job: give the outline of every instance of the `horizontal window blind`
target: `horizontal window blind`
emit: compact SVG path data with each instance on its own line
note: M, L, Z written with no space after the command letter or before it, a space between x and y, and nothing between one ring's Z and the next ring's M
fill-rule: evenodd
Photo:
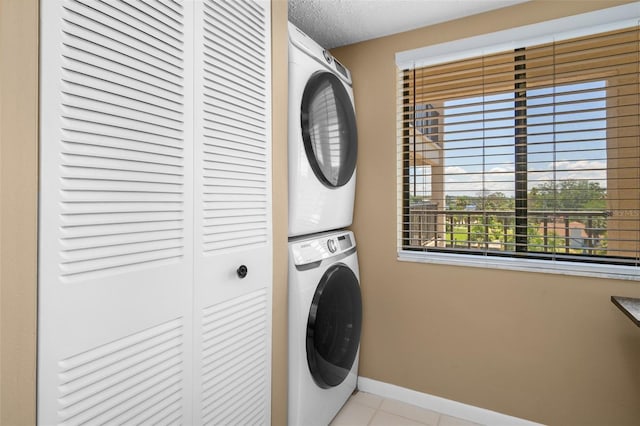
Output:
M639 28L633 27L586 36L413 69L403 69L398 71L399 227L399 250L440 251L473 254L638 265L640 253L640 183Z

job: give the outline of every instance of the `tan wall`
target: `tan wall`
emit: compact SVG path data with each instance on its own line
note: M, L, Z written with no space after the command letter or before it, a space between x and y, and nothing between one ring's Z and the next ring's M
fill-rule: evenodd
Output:
M395 52L616 5L625 1L536 1L493 12L337 49L333 52L353 73L359 140L358 178L354 230L358 242L364 309L360 372L362 376L516 416L554 425L637 425L640 421L640 330L609 301L611 295L640 296L640 282L401 262L396 261L396 197Z
M38 132L38 0L0 0L0 143L0 248L1 252L0 275L0 425L35 425L36 335L37 208ZM287 126L287 4L286 0L274 0L272 5L273 57L273 151L274 251L273 380L272 421L274 425L286 425L287 347L287 176L286 172Z
M0 280L0 425L29 425L35 423L36 310L37 189L38 85L38 0L0 0Z
M272 71L273 127L272 131L273 147L273 222L274 244L273 310L272 415L272 425L287 425L287 347L288 343L287 336L287 298L288 248L287 244L288 210L287 140L288 58L287 9L287 0L272 0Z

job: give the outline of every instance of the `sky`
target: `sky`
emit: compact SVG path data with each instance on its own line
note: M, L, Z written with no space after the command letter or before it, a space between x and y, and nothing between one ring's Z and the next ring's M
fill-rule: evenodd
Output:
M576 179L586 179L599 182L602 187L606 187L606 90L604 81L590 82L527 90L527 117L528 185L529 189L553 180ZM445 102L444 113L441 117L444 131L443 145L445 149L445 195L467 195L472 196L501 192L510 197L514 196L514 131L514 93L507 93L480 97L466 98ZM430 196L430 167L416 167L413 176L417 189L417 195Z

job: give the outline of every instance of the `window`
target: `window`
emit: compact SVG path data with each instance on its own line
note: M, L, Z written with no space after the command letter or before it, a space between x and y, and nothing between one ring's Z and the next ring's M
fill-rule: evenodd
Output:
M400 68L398 73L399 219L399 250L403 253L447 253L602 264L638 266L640 259L640 183L639 30L637 24L609 31L535 44L523 44L510 49L422 66Z

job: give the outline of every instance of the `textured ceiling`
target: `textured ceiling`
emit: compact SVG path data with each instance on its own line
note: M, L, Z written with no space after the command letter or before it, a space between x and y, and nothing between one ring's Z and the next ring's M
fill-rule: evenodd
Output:
M401 32L495 9L523 2L528 0L288 0L289 20L318 43L328 49Z

